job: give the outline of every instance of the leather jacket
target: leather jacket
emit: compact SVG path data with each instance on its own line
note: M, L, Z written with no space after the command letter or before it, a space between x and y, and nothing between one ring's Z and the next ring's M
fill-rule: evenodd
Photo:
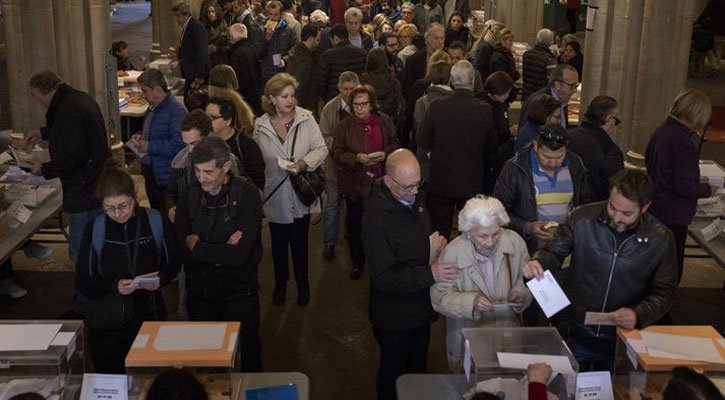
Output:
M631 308L637 315L636 329L643 328L658 321L668 312L674 303L677 284L677 274L674 241L671 231L652 215L644 213L636 227L624 234L618 235L609 227L610 220L607 210L607 201L585 205L573 211L567 221L557 227L556 236L548 245L536 252L532 258L539 260L543 267L556 275L572 304L560 312L557 325L564 336L584 345L596 346L614 342L615 326L584 325L585 312L611 312L623 307ZM571 253L571 267L561 270L563 259Z

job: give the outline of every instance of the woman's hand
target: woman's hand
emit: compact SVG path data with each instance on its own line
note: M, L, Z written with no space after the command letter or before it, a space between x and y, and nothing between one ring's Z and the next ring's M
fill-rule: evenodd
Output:
M493 305L488 299L483 296L479 295L476 295L476 297L474 301L474 306L478 311L483 312L487 312L493 310Z
M371 161L369 156L366 154L362 153L358 153L356 157L357 162L361 163L363 165L367 166L370 162Z
M118 292L122 295L127 295L131 294L135 291L135 287L133 285L133 281L130 279L122 279L118 281L117 288Z
M301 159L300 159L288 168L288 169L292 175L297 175L306 170L307 168L307 164Z

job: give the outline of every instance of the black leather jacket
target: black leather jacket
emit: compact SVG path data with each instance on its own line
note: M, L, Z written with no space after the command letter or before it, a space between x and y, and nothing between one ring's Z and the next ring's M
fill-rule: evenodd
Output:
M623 235L617 240L615 234L608 226L610 221L604 201L583 206L573 211L567 221L558 226L555 239L534 254L533 259L539 260L543 267L552 271L561 281L563 289L572 304L559 313L557 324L564 337L568 337L585 346L605 346L615 341L615 326L584 325L585 312L611 312L623 307L631 308L637 315L637 329L642 328L658 321L669 311L675 300L677 281L674 240L670 230L652 215L645 213L636 227L631 230L629 236ZM571 253L571 267L561 270L563 259Z

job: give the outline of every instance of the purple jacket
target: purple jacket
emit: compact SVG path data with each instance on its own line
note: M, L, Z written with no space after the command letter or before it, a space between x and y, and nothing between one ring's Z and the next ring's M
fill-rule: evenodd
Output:
M696 148L689 138L690 128L670 116L654 131L646 148L645 157L647 171L654 183L655 189L654 198L649 212L667 225L689 225L696 211L697 199L710 196L710 188L708 184L700 182L699 158Z

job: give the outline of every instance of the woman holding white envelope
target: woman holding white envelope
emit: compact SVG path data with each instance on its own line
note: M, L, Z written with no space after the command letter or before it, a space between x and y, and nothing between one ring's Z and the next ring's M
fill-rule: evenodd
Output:
M475 327L496 327L521 326L520 314L531 303L532 297L523 282L521 270L530 258L524 241L516 232L502 227L509 223L509 217L500 201L492 197L479 195L468 200L458 216L458 228L461 234L446 247L440 257L441 262L457 264L460 271L457 279L450 283L437 283L431 287L431 297L433 308L447 317L447 354L450 368L455 371L462 370L463 337L460 328Z

